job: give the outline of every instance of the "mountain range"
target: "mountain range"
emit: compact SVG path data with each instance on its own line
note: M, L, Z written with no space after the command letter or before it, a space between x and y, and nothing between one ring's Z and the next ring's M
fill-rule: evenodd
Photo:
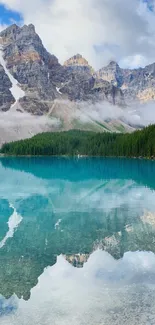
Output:
M16 139L30 136L41 131L52 130L65 130L76 128L98 131L115 131L120 132L131 131L140 126L134 122L127 120L128 111L133 102L139 103L149 101L155 99L155 63L144 68L134 69L133 70L120 68L116 62L112 61L105 67L96 72L82 55L77 54L61 65L55 55L49 53L45 48L33 25L32 24L21 27L14 24L9 27L0 33L0 107L2 123L0 123L0 132L1 142L7 141L3 135L4 131L4 120L8 120L18 116L10 132L10 137ZM37 122L31 123L31 130L27 127L24 134L21 132L24 127L24 122L29 120L28 116ZM42 117L46 118L46 123L42 122L42 128L38 127ZM111 113L111 106L118 114ZM15 127L18 124L19 129L17 133ZM104 107L104 115L101 108ZM125 113L121 113L124 109Z

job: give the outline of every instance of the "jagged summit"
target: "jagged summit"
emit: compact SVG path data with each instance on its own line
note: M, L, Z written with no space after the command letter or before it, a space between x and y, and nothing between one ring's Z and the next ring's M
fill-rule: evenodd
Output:
M70 66L74 65L79 66L89 66L88 62L81 54L77 54L75 55L64 62L64 66Z
M0 37L5 37L3 38L8 37L12 37L12 36L20 31L20 27L18 25L14 24L12 24L12 25L8 27L2 31L0 33Z
M108 64L108 66L118 66L118 63L115 61L114 60L110 60Z
M26 27L27 28L33 32L35 33L36 31L35 32L35 27L32 23L28 25L25 25Z
M117 71L115 70L120 71L121 69L119 65L116 61L110 61L107 65L101 68L97 71L97 73L103 71L110 71L108 70L113 71Z
M70 70L71 71L88 73L88 74L92 75L94 74L94 70L93 69L89 64L87 60L80 54L79 53L75 55L70 58L64 62L64 66L69 68Z
M113 68L120 68L118 63L116 61L112 60L112 62L111 60L107 66Z
M109 60L109 64L95 73L89 63L82 55L78 53L65 61L64 65L61 65L56 57L48 52L44 46L40 37L36 32L33 24L21 26L13 24L0 33L0 111L9 111L13 104L15 103L14 109L29 113L33 115L45 115L60 118L67 129L72 127L73 112L77 109L78 104L89 102L93 105L99 102L106 101L114 105L124 106L129 103L129 99L134 99L146 100L155 99L155 71L154 64L150 65L143 69L138 69L132 70L120 68L117 62ZM17 97L13 93L11 85L15 84L17 90L19 86L25 95ZM74 127L79 126L75 122Z
M13 36L18 34L19 33L24 32L24 31L28 33L32 33L35 34L35 26L33 24L25 25L22 27L21 27L16 24L13 24L11 25L1 32L0 31L0 36L5 38L6 37L12 37L13 39Z
M121 69L116 61L110 61L108 65L102 68L95 73L95 75L97 78L105 80L111 83L117 87L121 87L122 85L122 73Z
M113 90L110 84L106 85L103 82L103 87L98 87L93 76L92 69L89 65L87 60L79 53L66 61L65 65L60 65L57 58L46 50L39 36L35 31L35 27L31 24L20 27L14 24L3 31L0 35L1 36L0 43L2 47L2 58L4 59L7 70L7 75L11 74L16 82L21 88L25 92L25 96L19 99L19 103L24 110L36 115L48 114L54 100L59 99L65 99L73 101L81 101L92 100L96 101L99 97L107 99L113 103L117 102L121 102L122 98L121 92L118 91L117 96L113 96ZM7 93L8 102L6 106L6 110L9 109L11 99ZM0 110L5 108L1 107Z
M108 82L122 90L127 104L131 101L137 101L144 102L148 101L155 100L155 63L150 64L145 67L146 68L126 69L120 68L120 67L117 62L113 61L110 61L108 65L102 68L95 73L95 78L97 78L108 81Z
M19 27L18 25L14 23L14 24L11 25L5 28L1 33L6 33L4 32L8 31L15 30L13 31L20 29L20 25Z

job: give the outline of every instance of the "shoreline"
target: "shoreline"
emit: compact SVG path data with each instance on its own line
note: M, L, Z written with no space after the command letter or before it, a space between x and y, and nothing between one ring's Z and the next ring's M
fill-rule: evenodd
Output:
M48 155L14 155L4 154L0 153L0 158L10 158L8 157L17 158L35 158L33 157L40 158L46 157L52 158L50 157L57 158L75 158L79 159L84 158L102 158L107 159L105 158L110 158L117 159L115 158L122 159L131 159L146 160L155 161L155 157L152 158L148 157L136 157L118 156L99 156L81 155Z

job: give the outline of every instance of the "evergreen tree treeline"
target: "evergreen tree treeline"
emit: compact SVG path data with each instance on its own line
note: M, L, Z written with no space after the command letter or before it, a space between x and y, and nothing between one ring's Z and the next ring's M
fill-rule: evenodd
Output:
M155 125L150 125L152 126L147 127L142 130L135 131L135 132L130 134L104 133L96 133L77 130L66 131L62 132L50 133L42 133L35 136L33 138L4 144L1 149L1 153L12 155L75 155L106 156L114 156L137 157L149 157L147 158L155 157Z

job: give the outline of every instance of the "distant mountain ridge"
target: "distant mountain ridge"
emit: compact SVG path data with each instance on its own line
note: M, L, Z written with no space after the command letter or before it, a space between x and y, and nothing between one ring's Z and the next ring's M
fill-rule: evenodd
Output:
M132 69L121 69L116 61L111 61L108 65L95 72L93 68L89 65L88 61L79 54L75 55L66 61L61 65L56 57L45 49L40 38L35 31L35 27L31 24L27 26L20 27L14 24L0 33L0 42L1 48L8 70L18 82L24 90L25 94L24 98L20 100L21 106L23 106L24 110L29 111L33 114L43 114L49 111L50 102L56 99L67 99L77 101L77 100L84 101L89 100L93 101L102 100L107 100L113 104L124 105L124 103L128 104L129 99L144 101L155 99L155 63L149 65L144 68ZM5 99L1 99L2 104L0 107L3 110L8 109L7 100L5 108ZM4 74L3 68L1 64L0 68L1 74ZM7 92L9 87L5 82ZM11 96L8 95L9 104ZM37 111L35 108L37 104Z
M95 72L88 62L81 54L77 54L65 61L64 65L60 64L57 58L54 54L50 54L46 49L32 24L21 27L13 24L0 33L0 112L8 112L8 117L15 113L24 113L36 116L45 116L51 119L56 118L60 122L56 124L56 129L66 130L75 128L98 131L120 132L133 131L137 126L127 122L125 119L114 118L109 116L98 118L98 107L90 117L89 110L89 106L94 107L99 104L101 107L103 102L109 107L107 103L123 108L127 107L132 100L145 101L155 99L155 63L144 68L135 69L131 70L127 69L121 69L117 63L113 61L107 66ZM28 136L33 135L32 127L28 132ZM83 107L88 107L88 109L83 110ZM55 129L52 125L51 131ZM23 136L19 133L19 138Z
M40 38L35 32L35 28L31 23L31 25L20 27L16 25L12 25L0 33L0 42L7 68L20 85L25 92L25 96L20 99L21 106L27 111L33 114L43 114L48 112L51 106L51 101L58 99L67 99L76 101L97 100L100 98L104 100L107 99L112 103L116 103L120 104L123 100L121 89L117 91L114 99L113 97L113 92L114 86L101 81L100 87L96 87L96 80L86 60L79 55L73 62L72 67L80 60L79 69L71 69L71 65L68 60L63 66L59 64L58 59L53 55L47 52ZM82 65L82 69L80 69L80 65Z
M108 66L102 68L98 71L95 73L95 77L102 78L100 79L106 80L117 87L119 87L123 92L126 103L128 103L128 100L138 100L143 102L155 99L155 63L149 65L144 68L130 69L124 69L120 68L118 64L116 62L112 61L107 65Z

